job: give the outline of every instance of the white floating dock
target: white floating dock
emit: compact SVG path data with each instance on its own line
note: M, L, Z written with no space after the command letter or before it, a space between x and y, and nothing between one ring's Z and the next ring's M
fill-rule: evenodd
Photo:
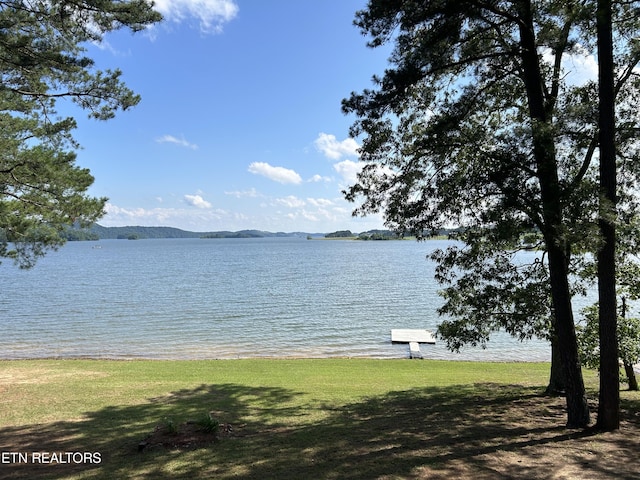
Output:
M408 343L410 348L410 358L423 358L422 352L420 350L420 343L435 344L435 338L431 332L427 330L415 329L391 329L391 339L392 343Z

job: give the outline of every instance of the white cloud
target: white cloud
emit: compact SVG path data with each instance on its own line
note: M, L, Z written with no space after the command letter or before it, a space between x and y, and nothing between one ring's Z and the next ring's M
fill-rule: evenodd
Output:
M312 205L318 207L325 207L333 205L333 203L331 200L320 198L307 198L307 202Z
M128 225L151 226L171 226L196 231L204 231L209 230L212 224L222 222L226 223L234 220L234 216L222 209L206 209L174 208L124 208L107 202L105 207L106 215L98 222L103 226L124 226Z
M124 220L125 225L131 225L131 223L127 221L127 219L136 220L142 219L146 217L152 216L151 211L143 208L135 208L131 209L123 208L117 206L110 203L107 203L105 206L106 217L119 218L117 219Z
M163 15L166 21L177 23L181 23L186 20L194 18L199 22L200 30L204 33L222 33L224 25L232 20L236 17L239 10L238 5L232 0L155 0L155 9Z
M202 195L184 195L184 199L186 203L197 208L208 209L212 207L211 203L203 199Z
M260 195L255 188L252 188L248 190L238 191L224 191L225 195L233 196L237 198L256 198L260 196Z
M284 217L295 223L304 222L307 226L306 228L313 230L321 229L326 225L332 227L325 227L326 231L341 229L335 226L339 222L344 222L344 219L350 217L350 213L348 209L335 206L329 209L319 206L309 202L314 208L307 208L307 206L302 205L285 214Z
M355 184L357 181L357 175L361 170L363 168L363 164L361 163L349 160L345 160L335 164L333 166L337 173L341 175L344 181L349 184Z
M575 47L573 52L568 54L565 53L562 58L562 62L561 66L565 75L565 80L569 85L580 86L585 84L590 81L596 81L598 76L598 66L595 56L579 45ZM542 53L542 57L548 64L552 65L554 61L554 56L551 49L545 49Z
M316 147L327 157L333 160L338 160L344 156L358 156L357 150L359 146L355 140L351 138L348 138L342 141L338 141L334 135L324 133L320 133L318 137L314 142Z
M276 205L281 205L290 208L299 208L306 205L306 202L292 195L283 198L279 198L275 200Z
M264 162L254 162L249 165L248 171L251 173L263 176L277 182L284 184L298 184L302 183L302 179L298 173L293 170L282 167L276 167Z
M187 141L184 137L180 138L170 135L164 135L157 138L156 141L158 143L171 143L194 150L198 149L198 146Z
M568 72L568 83L576 85L582 85L588 82L597 80L598 76L598 67L596 59L593 55L571 55L565 60L563 60L563 66Z
M330 177L322 176L318 174L316 174L309 179L308 182L314 183L323 182L331 182L332 180Z

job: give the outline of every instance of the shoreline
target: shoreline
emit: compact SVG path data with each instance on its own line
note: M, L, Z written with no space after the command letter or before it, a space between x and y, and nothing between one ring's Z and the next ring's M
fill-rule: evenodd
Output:
M110 356L106 357L84 356L61 356L57 357L52 356L48 357L34 357L14 358L0 357L0 362L26 362L49 361L78 361L131 362L219 362L246 361L299 361L350 360L356 361L360 360L395 361L413 360L418 363L421 361L433 362L478 363L515 364L537 364L550 363L549 361L539 360L490 360L446 359L425 357L421 359L412 359L408 357L383 357L361 356L354 357L344 356L309 357L299 356L253 356L230 358L232 357L221 358L177 358L155 357L116 357Z
M310 342L305 345L281 342L264 342L212 343L206 344L194 342L188 338L162 344L156 342L146 345L122 344L118 341L105 344L97 339L86 345L75 341L62 345L26 344L0 343L0 358L5 360L36 359L117 359L132 360L136 359L163 360L223 360L253 358L314 359L333 358L408 359L410 355L409 345L380 340L374 343L364 343L356 340L351 344L348 339L340 339L340 343L317 345ZM522 344L511 338L505 337L500 341L490 342L486 348L464 348L459 352L453 352L447 349L444 342L438 342L434 345L423 344L420 349L424 359L439 360L486 362L540 362L545 363L550 361L550 347L541 341L533 341Z
M315 346L282 348L269 347L265 345L211 345L206 347L191 345L186 343L168 348L151 348L136 352L126 348L112 348L101 351L97 348L23 348L14 349L9 345L0 348L0 360L72 359L79 358L85 359L164 360L227 360L252 358L313 359L336 358L355 359L359 358L378 359L409 359L410 353L409 344L381 344L373 346L354 345L352 349L344 345L319 347ZM492 348L469 348L456 353L446 349L443 343L437 345L422 345L421 350L424 359L439 360L485 362L550 362L550 355L545 348L535 348L527 349L499 346Z

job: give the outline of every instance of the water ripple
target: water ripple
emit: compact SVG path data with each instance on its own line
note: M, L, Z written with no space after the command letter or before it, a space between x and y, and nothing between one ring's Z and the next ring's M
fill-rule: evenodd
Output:
M4 263L0 268L4 294L0 306L1 325L0 356L6 358L68 357L125 358L354 357L398 358L408 356L408 346L390 344L391 328L425 328L435 330L439 321L436 311L441 302L433 279L434 267L425 257L432 248L447 246L438 242L362 242L291 239L251 239L215 240L183 239L179 240L100 241L101 249L88 242L71 243L42 260L32 271L19 271ZM421 347L425 357L443 359L548 361L550 349L545 342L533 341L522 344L503 334L494 336L487 350L469 349L458 355L447 351L442 343Z

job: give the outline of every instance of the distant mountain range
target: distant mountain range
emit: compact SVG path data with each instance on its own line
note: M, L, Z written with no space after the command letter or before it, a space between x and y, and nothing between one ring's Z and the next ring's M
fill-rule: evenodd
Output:
M390 240L399 238L395 233L389 230L372 230L358 234L348 230L332 232L333 233L279 232L275 233L266 231L256 230L198 232L188 231L172 227L148 227L140 226L106 227L96 224L87 229L73 228L68 229L65 233L67 240L131 239L129 240L142 239L185 238L208 238L212 239L229 238L256 238L279 237L320 238L356 238L362 240ZM439 235L448 235L449 231L444 229Z
M67 231L66 236L68 240L87 240L110 239L149 239L172 238L254 238L277 237L325 237L324 233L290 232L291 233L279 232L275 233L258 230L243 230L234 232L230 231L198 232L186 231L181 229L170 227L152 227L136 226L114 227L105 227L98 224L95 224L87 229L72 228Z

